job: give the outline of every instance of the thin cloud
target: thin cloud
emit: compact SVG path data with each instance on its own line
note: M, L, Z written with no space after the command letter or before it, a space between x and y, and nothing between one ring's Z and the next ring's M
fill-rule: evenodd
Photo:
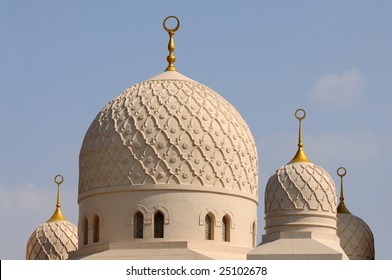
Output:
M307 142L307 150L315 156L321 164L333 164L337 162L351 162L355 166L362 166L381 159L385 154L384 149L390 142L390 136L373 132L368 130L364 130L360 131L334 132L325 133L308 137Z
M43 207L45 201L50 201L50 194L48 191L44 191L33 184L29 183L11 187L7 186L0 186L0 209L5 212L10 211L15 211L15 208L26 210L29 209L38 209Z
M353 68L341 74L331 74L329 73L322 76L317 82L310 94L310 100L314 103L324 107L340 109L344 109L352 106L364 98L366 90L366 79L359 69Z

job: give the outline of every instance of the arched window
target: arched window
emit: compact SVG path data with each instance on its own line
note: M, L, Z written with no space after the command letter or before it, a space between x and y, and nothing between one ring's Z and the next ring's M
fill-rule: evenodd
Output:
M142 213L138 211L135 215L134 218L134 238L139 239L143 238L143 232L144 222L144 218Z
M163 238L164 236L164 215L162 214L163 213L159 211L155 213L154 218L154 238Z
M94 216L93 227L93 241L94 243L99 242L100 234L100 220L98 216L96 215Z
M252 225L252 246L255 247L256 247L256 236L257 238L256 231L256 222L253 222Z
M210 213L205 216L205 239L208 240L212 240L214 239L214 235L213 228L214 220L211 213Z
M88 221L86 217L83 220L83 244L86 245L88 244Z
M230 221L229 217L225 216L222 219L222 241L230 242Z

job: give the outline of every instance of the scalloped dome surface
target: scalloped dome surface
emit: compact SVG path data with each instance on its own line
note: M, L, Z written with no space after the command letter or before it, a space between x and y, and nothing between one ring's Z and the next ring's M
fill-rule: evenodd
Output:
M34 231L27 242L26 255L26 260L61 260L68 259L68 252L76 250L78 247L78 231L76 226L67 221L54 221L42 224Z
M227 190L233 189L248 193L257 198L258 174L256 145L249 129L245 122L232 105L211 89L176 72L170 71L130 87L104 107L92 123L85 136L80 154L79 195L90 190L128 185L162 184L191 185L214 187Z
M344 214L338 213L337 229L337 233L340 239L341 246L349 258L350 259L354 259L371 260L375 259L374 237L372 232L367 224L363 220L356 216L351 214Z
M320 211L330 213L336 213L336 191L334 183L329 174L321 167L309 162L299 162L285 165L278 169L270 178L267 184L265 192L265 214L283 211L298 210L309 210Z

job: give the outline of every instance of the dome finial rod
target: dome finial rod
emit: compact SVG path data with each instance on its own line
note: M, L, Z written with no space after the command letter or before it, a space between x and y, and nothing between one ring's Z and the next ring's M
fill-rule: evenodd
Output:
M299 132L298 149L296 154L294 157L290 162L290 163L299 162L310 162L310 161L307 157L303 149L302 132L302 120L305 119L306 115L306 111L302 109L299 109L295 111L295 116L299 121Z
M176 69L174 65L174 63L176 60L176 58L173 53L175 49L174 39L174 35L177 30L178 30L180 26L180 22L178 18L174 16L169 16L165 18L163 22L163 27L169 34L169 42L168 44L169 56L167 56L167 60L169 64L165 71L176 71ZM174 28L170 29L166 26L166 21L171 18L172 18L176 20L177 24Z
M337 170L337 174L340 178L340 202L337 208L337 212L340 213L350 213L346 206L345 205L344 200L343 183L343 178L346 174L347 172L345 168L343 167L339 167Z
M49 218L48 222L52 221L61 220L66 220L66 219L62 213L60 207L61 207L60 200L60 185L63 183L64 179L62 175L57 175L54 177L54 181L57 185L57 194L56 209L54 213L50 219Z

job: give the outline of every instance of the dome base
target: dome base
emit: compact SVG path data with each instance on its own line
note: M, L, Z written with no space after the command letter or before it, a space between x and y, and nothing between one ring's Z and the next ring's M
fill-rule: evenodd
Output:
M119 260L123 259L132 260L190 260L231 259L235 260L246 259L246 253L249 252L249 248L234 246L227 247L227 243L217 244L216 241L175 241L169 242L139 242L109 243L103 243L98 245L90 246L84 248L73 252L70 255L70 259L109 260Z
M345 253L339 245L339 238L335 235L325 234L310 232L282 232L263 236L263 240L260 245L247 254L247 259L250 260L328 260L343 260L348 259Z

